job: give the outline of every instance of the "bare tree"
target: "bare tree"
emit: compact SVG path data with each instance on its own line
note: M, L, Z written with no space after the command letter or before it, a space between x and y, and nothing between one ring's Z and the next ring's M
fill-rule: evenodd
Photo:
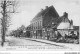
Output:
M2 0L0 6L1 4L1 10L2 8L1 13L3 17L1 19L1 31L2 37L2 41L1 45L4 46L5 39L6 33L7 30L10 25L9 23L10 21L10 15L11 13L15 13L15 7L17 3L15 2L17 1L11 0Z

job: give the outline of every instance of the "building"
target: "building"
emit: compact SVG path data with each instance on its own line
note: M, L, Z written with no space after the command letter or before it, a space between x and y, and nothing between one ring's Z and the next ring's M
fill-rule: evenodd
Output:
M79 26L74 26L73 24L73 20L69 20L68 17L68 13L64 12L63 16L59 17L57 21L57 27L56 25L57 31L56 29L57 35L56 34L57 38L57 41L63 42L67 43L65 42L70 43L79 43Z
M48 31L53 29L51 29L51 25L48 23L53 20L52 19L55 21L52 23L57 23L55 22L59 17L59 15L53 6L48 7L47 5L46 8L41 10L31 21L31 25L30 23L31 28L31 32L30 33L33 38L39 38L48 39L48 38L50 34ZM49 33L49 34L48 35L48 33Z
M79 36L79 26L74 26L73 24L73 20L69 20L68 17L68 13L64 12L63 16L59 16L59 15L53 6L48 7L47 5L46 8L41 10L31 21L30 28L29 32L30 30L30 37L35 38L41 39L54 40L58 40L58 39L67 37L76 39L76 40L80 39L78 38Z
M24 37L29 37L30 38L31 37L30 33L31 29L30 24L26 29L26 31L24 35L26 36Z
M66 33L68 35L69 34L68 30L73 30L73 21L68 19L68 13L65 12L64 15L59 18L58 23L59 21L57 28L58 32L62 35L60 36L65 36ZM64 30L64 31L63 32L63 30Z
M79 26L75 26L73 25L73 20L70 20L68 19L68 13L65 12L63 16L59 18L59 21L58 21L59 22L57 27L57 31L61 34L61 36L64 36L67 35L70 36L70 33L73 31L76 35L77 36L78 34L77 33L79 32ZM60 22L59 21L60 21Z
M68 17L68 13L64 12L63 16L59 17L56 19L52 18L50 22L48 24L48 28L47 26L48 31L48 33L47 31L49 38L48 36L49 40L53 40L54 39L58 36L58 37L61 36L65 36L65 34L69 34L69 31L70 33L73 29L73 20L69 20ZM57 34L61 33L60 34L60 35Z

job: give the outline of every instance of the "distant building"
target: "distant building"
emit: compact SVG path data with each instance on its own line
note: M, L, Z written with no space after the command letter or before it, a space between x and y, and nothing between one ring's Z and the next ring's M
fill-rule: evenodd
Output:
M47 28L52 26L50 25L48 25L50 21L52 21L53 18L55 24L55 20L57 20L59 16L57 12L53 6L48 7L47 5L46 8L47 9L42 9L31 21L31 25L30 23L31 29L31 36L34 38L46 38L42 36L47 36L46 39L48 36L46 31L49 29ZM44 32L45 32L45 33L44 34Z
M24 35L26 36L24 37L31 37L30 33L31 29L31 28L30 24L26 29L26 31Z

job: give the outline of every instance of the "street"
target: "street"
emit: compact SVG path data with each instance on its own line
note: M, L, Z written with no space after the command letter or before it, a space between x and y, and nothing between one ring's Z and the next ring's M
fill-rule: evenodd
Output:
M51 42L51 43L49 41L46 41L46 40L31 40L30 38L26 38L26 39L25 38L16 38L16 37L6 37L6 40L8 40L8 42L7 43L5 43L5 46L3 47L0 46L0 50L60 50L61 51L61 50L75 50L68 47L68 46L62 46L62 45L53 42L53 43ZM70 46L70 45L69 46ZM71 45L72 46L72 45ZM76 45L75 46L76 46ZM76 47L77 48L77 47ZM4 48L4 49L3 49ZM77 49L76 49L77 50Z

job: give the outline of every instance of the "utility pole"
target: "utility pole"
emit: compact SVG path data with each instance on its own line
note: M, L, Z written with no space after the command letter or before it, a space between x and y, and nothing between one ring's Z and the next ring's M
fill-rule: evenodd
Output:
M4 46L5 38L8 25L8 16L11 16L7 14L10 13L14 13L14 7L15 3L14 2L16 1L6 0L2 0L1 2L1 6L2 10L1 13L3 17L2 16L1 23L1 30L2 38L1 36L2 39L1 46ZM11 10L7 8L10 6L13 6L13 11L9 11ZM8 10L7 11L7 9L8 9Z

